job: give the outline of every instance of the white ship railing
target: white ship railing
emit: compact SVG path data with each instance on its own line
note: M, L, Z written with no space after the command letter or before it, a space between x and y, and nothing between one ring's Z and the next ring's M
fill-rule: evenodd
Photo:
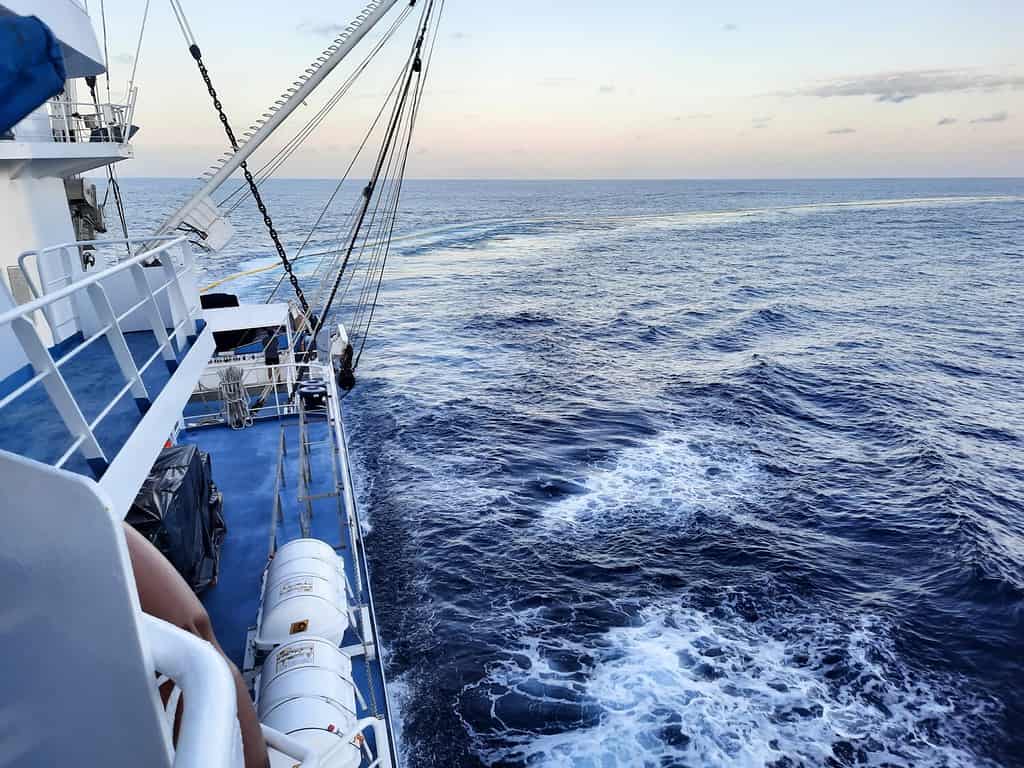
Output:
M237 692L229 669L212 645L190 633L150 615L142 614L141 630L158 675L157 686L168 679L174 683L174 690L165 711L167 733L173 733L178 717L178 703L182 704L181 725L174 747L173 768L189 768L213 765L228 768L242 768L241 737L237 717Z
M21 253L17 261L18 267L33 298L37 299L56 290L72 284L82 273L75 270L74 265L80 262L84 254L90 255L104 266L111 267L129 258L142 246L168 242L180 238L179 234L158 237L94 239L67 242ZM44 311L56 338L64 326L79 322L80 318L74 312L62 320L55 318L52 306ZM181 250L171 249L170 255L179 267L183 266L183 253L187 247ZM44 277L43 263L44 259L57 274ZM35 271L30 268L29 259L34 261ZM51 254L55 254L54 259L47 259ZM57 265L56 270L52 268L55 260Z
M177 237L108 269L87 273L74 282L0 314L0 330L9 327L34 372L30 378L0 400L0 412L37 384L42 384L50 403L72 436L72 442L53 466L62 467L76 452L81 454L98 475L110 463L96 438L96 430L125 395L131 393L138 403L151 403L142 375L160 358L173 370L178 366L178 355L184 355L191 339L196 338L201 311L197 292L185 290L194 268L191 251L185 237ZM96 417L88 422L62 373L62 368L100 338L107 340L124 382L115 396L104 404ZM47 310L62 301L68 301L89 313L97 327L57 357L45 344L33 317L37 312L47 316ZM157 342L157 348L141 366L137 366L126 339L123 325L126 319L139 313L144 316ZM155 287L150 286L145 265L158 259L166 281ZM117 311L104 284L119 275L130 276L131 280L118 281ZM169 316L165 317L158 300L161 295L166 295ZM80 320L87 312L79 311L76 315Z
M137 89L132 87L124 104L84 102L74 102L57 97L47 102L51 137L16 134L18 139L51 139L58 143L91 143L102 142L127 143L134 112L137 93Z

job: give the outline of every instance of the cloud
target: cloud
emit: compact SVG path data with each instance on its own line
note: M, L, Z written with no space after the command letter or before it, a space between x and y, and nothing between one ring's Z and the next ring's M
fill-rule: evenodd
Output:
M769 122L771 122L774 118L770 115L768 116L756 116L751 120L752 126L756 129L765 128Z
M966 70L953 70L934 69L926 70L888 72L834 80L784 94L826 98L850 96L873 96L877 102L900 103L923 95L970 91L992 91L1008 89L1024 89L1024 76L987 74Z
M712 113L698 112L687 114L687 118L692 120L697 119L708 119L712 117Z
M942 117L937 123L938 126L945 126L955 124L957 121L957 119L952 117Z
M451 38L455 40L465 40L470 39L471 35L465 32L457 31L451 34Z
M129 66L133 64L135 60L134 55L127 53L115 54L110 60L114 63Z
M1009 118L1009 114L1005 111L1000 111L989 115L980 117L969 121L973 124L1006 122Z
M345 29L346 25L339 23L326 23L304 22L299 24L296 28L298 32L303 34L320 37L336 37L342 33Z
M735 23L725 23L722 28L725 31L735 31L739 28Z
M616 89L614 85L607 84L603 84L598 88L599 93L604 94L609 94L614 93Z
M856 133L856 129L845 127L844 128L834 129L828 131L827 133L830 135L844 135Z

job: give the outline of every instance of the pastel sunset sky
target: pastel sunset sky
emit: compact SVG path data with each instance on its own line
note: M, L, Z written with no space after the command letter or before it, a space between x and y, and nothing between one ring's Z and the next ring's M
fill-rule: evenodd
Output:
M1024 1L1010 0L858 2L854 3L648 0L628 3L574 0L447 0L409 175L424 178L726 178L900 176L1024 176ZM360 2L311 0L301 3L182 0L233 124L239 132L277 98L361 8ZM153 2L138 67L136 160L120 167L125 176L196 176L226 148L224 135L166 2ZM413 34L412 18L323 125L278 175L296 177L330 177L342 173L398 69ZM105 0L114 97L129 77L144 2L139 0ZM368 38L279 135L289 137L354 66L372 40ZM90 0L90 9L99 30L98 0Z

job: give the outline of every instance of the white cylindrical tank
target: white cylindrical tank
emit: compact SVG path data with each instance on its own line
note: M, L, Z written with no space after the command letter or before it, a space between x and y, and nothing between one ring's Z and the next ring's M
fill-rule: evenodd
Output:
M257 643L265 647L273 647L305 634L324 638L336 645L340 644L349 625L348 609L342 561L327 543L314 539L296 539L278 549L268 568Z
M318 638L308 637L278 646L267 658L262 668L259 691L258 714L261 722L305 744L320 755L332 750L329 765L333 768L353 768L361 763L360 749L353 743L340 743L346 736L350 738L352 730L357 723L355 686L353 682L351 661L345 653L328 641Z

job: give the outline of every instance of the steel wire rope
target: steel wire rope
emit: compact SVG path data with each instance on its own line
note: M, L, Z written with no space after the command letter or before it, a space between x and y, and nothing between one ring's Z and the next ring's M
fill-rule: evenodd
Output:
M374 192L387 156L393 150L393 143L400 119L404 111L412 84L414 72L419 69L420 54L435 3L434 0L429 0L423 12L419 35L413 47L412 55L414 62L409 72L400 97L397 101L372 175L364 191L364 203L355 224L355 229L342 264L327 301L320 313L313 332L314 337L318 334L337 294L337 290L346 267L355 248L359 233L364 222Z

